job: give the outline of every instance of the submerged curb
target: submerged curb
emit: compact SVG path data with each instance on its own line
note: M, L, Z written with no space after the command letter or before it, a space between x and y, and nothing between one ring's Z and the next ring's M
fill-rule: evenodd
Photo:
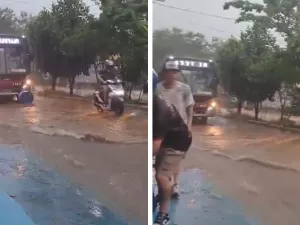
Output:
M88 141L92 142L110 144L143 144L147 143L147 140L143 141L122 141L112 140L105 137L101 135L93 134L88 133L80 134L70 131L62 129L54 128L56 129L50 128L45 128L36 126L33 126L29 127L22 127L34 133L50 136L64 137L68 137L84 141ZM0 122L0 127L9 128L17 128L19 127L15 124L11 123L6 123Z
M246 122L250 123L263 126L271 128L274 128L286 131L289 131L295 133L300 133L300 129L299 128L295 128L282 125L278 124L270 123L271 122L259 121L253 120L249 120Z
M50 98L69 99L82 100L87 101L91 101L91 96L82 97L80 96L68 97L70 96L53 96L37 95L41 97ZM136 104L130 103L126 103L125 101L125 105L130 107L135 108L146 111L148 110L148 106Z
M252 124L268 127L271 128L279 129L285 131L287 131L295 133L300 133L300 128L296 128L283 125L279 124L276 124L271 122L258 120L259 121L255 120L244 118L244 120L241 120ZM218 115L225 118L230 119L236 119L238 118L234 117L230 111L231 110L223 109L222 109Z
M49 98L72 99L79 100L90 101L92 100L92 96L89 95L85 96L75 95L71 97L72 96L64 96L66 95L58 96L54 96L56 95L51 96L43 95L43 89L40 90L36 92L37 96L48 98ZM144 105L137 104L131 103L126 103L125 101L125 105L135 108L147 111L148 110L148 106Z
M35 133L51 136L69 137L84 141L88 141L101 143L112 144L138 144L147 143L147 141L120 141L112 140L100 135L92 134L88 133L80 134L75 133L71 131L60 129L43 128L36 126L32 127L30 127L29 130Z

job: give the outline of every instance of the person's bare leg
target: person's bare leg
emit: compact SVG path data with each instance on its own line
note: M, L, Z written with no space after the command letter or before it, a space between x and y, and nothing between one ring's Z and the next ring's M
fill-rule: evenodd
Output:
M175 171L174 169L173 181L175 182L173 182L172 191L172 198L178 198L179 196L179 177L181 169L181 167L179 163L178 165L175 169L174 167Z
M162 175L158 175L160 174L156 175L156 178L159 190L160 190L160 203L159 212L167 214L168 212L169 205L171 200L172 190L172 182L171 182L169 177Z
M176 168L176 170L174 172L174 185L178 185L179 181L179 176L181 169L181 165L179 164Z

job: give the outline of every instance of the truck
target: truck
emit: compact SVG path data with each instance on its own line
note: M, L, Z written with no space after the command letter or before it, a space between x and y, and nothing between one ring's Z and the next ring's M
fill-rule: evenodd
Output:
M19 100L20 95L24 90L28 90L31 94L32 82L28 77L31 71L31 67L32 55L30 54L28 40L25 36L20 36L12 35L0 34L0 100L9 99Z
M180 70L179 81L183 82L190 86L194 99L195 103L194 108L194 119L199 120L203 124L207 124L208 118L216 116L217 110L217 103L216 99L218 95L218 89L219 79L217 73L216 63L212 60L208 59L202 59L190 57L180 57L170 56L165 59L164 63L170 61L174 61L179 66Z

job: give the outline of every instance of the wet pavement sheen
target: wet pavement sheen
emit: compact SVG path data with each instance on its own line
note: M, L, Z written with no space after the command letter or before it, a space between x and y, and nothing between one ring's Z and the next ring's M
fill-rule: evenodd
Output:
M282 165L288 167L293 168L300 171L300 156L299 152L300 148L300 135L288 132L284 132L280 130L247 123L223 118L221 117L210 118L207 126L195 125L193 127L193 144L192 148L202 151L209 151L213 153L226 156L236 160L245 160L245 159Z
M79 134L91 134L105 138L113 141L122 142L147 142L147 111L126 107L126 110L123 116L119 118L111 113L98 113L92 105L91 101L76 99L68 99L50 98L39 96L35 96L34 105L27 107L13 102L0 104L0 119L1 121L14 124L18 126L37 126L43 128L54 128L67 130Z
M172 221L172 225L183 225L181 224L196 225L200 224L209 225L257 225L259 224L247 218L237 202L235 202L231 199L220 195L214 192L214 186L205 180L201 171L196 169L183 172L180 177L180 197L178 201L173 200L170 211L170 216Z
M87 194L81 187L71 183L64 177L58 174L53 168L45 166L43 162L33 156L28 154L27 151L17 146L0 145L0 177L1 189L6 192L19 203L32 220L38 225L94 225L98 224L109 225L126 225L133 224L127 222L123 219Z

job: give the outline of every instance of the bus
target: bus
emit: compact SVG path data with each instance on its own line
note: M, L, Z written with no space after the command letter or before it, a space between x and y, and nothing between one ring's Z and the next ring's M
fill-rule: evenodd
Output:
M217 75L217 69L216 64L212 60L206 59L202 59L187 57L178 57L170 56L165 59L164 63L169 61L173 61L178 64L181 71L179 78L180 81L189 85L191 89L195 101L194 110L194 119L200 119L201 122L205 124L207 123L208 117L215 117L217 110L217 103L216 99L218 95L218 89L219 79Z
M29 51L29 47L28 40L25 36L21 36L0 34L0 99L6 98L17 99L20 93L24 90L32 87L31 80L27 77L31 72L31 66L32 56Z

